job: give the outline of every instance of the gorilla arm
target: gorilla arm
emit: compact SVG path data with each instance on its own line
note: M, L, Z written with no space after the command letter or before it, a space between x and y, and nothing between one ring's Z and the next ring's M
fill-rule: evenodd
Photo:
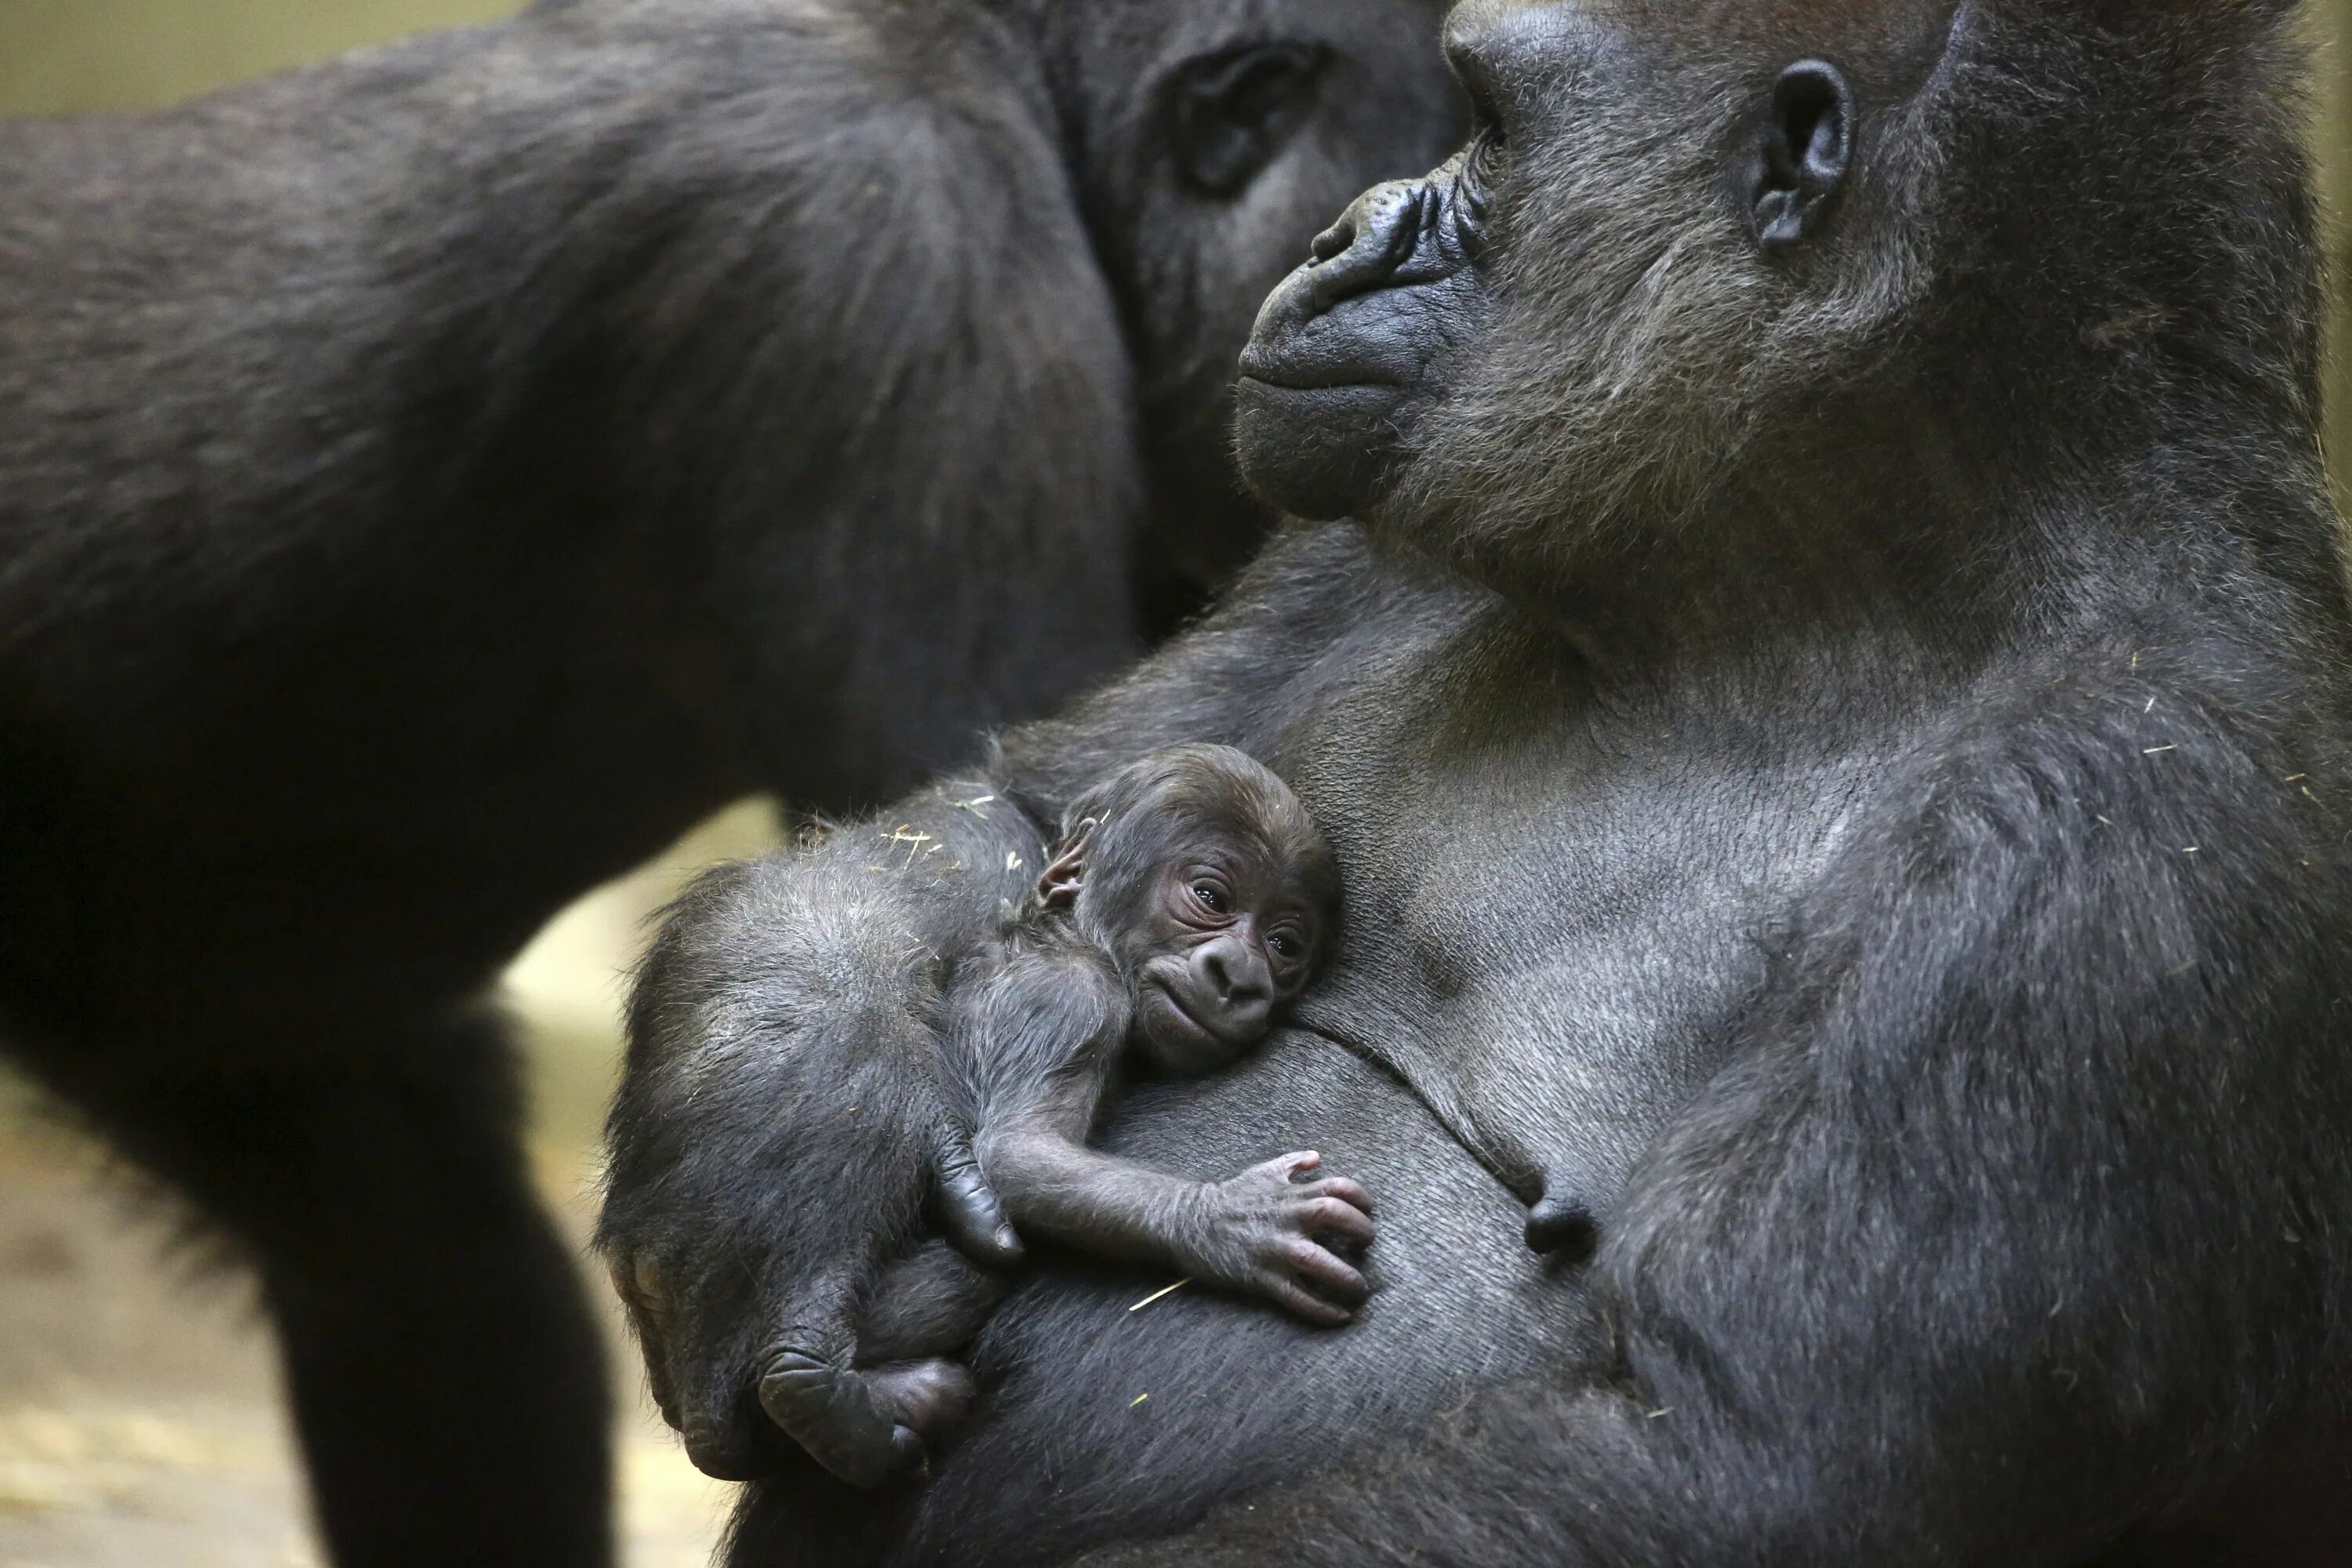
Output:
M1352 526L1297 530L1274 544L1219 611L1118 685L1059 720L1016 732L987 768L947 782L796 852L714 872L678 901L646 964L633 1003L629 1061L610 1124L611 1176L599 1237L643 1343L656 1399L706 1471L733 1478L771 1469L783 1449L755 1395L790 1327L770 1316L807 1291L794 1270L811 1258L839 1256L845 1231L878 1256L906 1238L893 1233L929 1194L936 1220L979 1261L1003 1263L1018 1255L941 1077L942 988L957 958L992 933L1005 900L1018 899L1047 858L1047 827L1074 792L1114 764L1179 741L1225 741L1273 756L1292 714L1312 702L1317 660L1404 584L1375 563Z
M1192 1535L1088 1559L1108 1564L1942 1563L2076 1563L2141 1521L2210 1500L2262 1428L2304 1399L2324 1403L2327 1231L2346 1187L2343 1071L2329 1062L2347 942L2325 890L2345 869L2319 807L2276 783L2300 768L2210 715L2262 710L2271 691L2225 692L2159 756L2114 715L2141 710L2127 684L2009 725L1988 723L1894 787L1810 899L1727 1066L1652 1151L1609 1223L1594 1280L1619 1339L1617 1374L1599 1386L1518 1384L1423 1439L1225 1512ZM2169 707L2210 654L2188 653L2162 686Z

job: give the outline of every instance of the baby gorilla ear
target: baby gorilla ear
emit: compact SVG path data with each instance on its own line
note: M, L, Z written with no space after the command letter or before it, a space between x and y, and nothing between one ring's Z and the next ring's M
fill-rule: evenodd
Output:
M1036 886L1036 894L1045 908L1067 910L1075 904L1082 884L1087 856L1098 823L1094 817L1083 818L1064 840L1053 861L1043 870Z
M1843 186L1852 157L1854 108L1852 89L1838 68L1820 60L1802 60L1787 68L1776 83L1769 113L1760 129L1754 165L1751 213L1759 243L1767 250L1790 250L1814 234Z

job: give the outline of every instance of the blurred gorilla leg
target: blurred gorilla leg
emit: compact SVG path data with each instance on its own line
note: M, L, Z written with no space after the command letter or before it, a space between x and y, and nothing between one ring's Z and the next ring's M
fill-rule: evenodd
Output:
M533 1195L517 1137L519 1100L506 1042L488 1018L464 1016L416 1023L404 1041L373 1025L357 1052L319 1050L317 1066L274 1056L266 1067L183 1077L145 1074L126 1084L68 1086L140 1161L251 1253L278 1332L297 1426L313 1478L320 1531L341 1568L441 1568L459 1564L589 1568L608 1563L608 1399L602 1352L569 1252Z

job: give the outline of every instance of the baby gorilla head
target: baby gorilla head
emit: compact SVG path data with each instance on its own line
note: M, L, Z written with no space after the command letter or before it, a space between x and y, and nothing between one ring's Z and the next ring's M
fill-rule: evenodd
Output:
M1295 998L1311 979L1337 918L1339 880L1334 856L1300 802L1284 783L1258 762L1230 747L1197 744L1157 752L1109 776L1083 795L1065 816L1062 843L1037 887L1046 910L1066 911L1080 934L1109 953L1136 992L1134 1047L1163 1071L1194 1074L1230 1062L1263 1037L1276 1009Z

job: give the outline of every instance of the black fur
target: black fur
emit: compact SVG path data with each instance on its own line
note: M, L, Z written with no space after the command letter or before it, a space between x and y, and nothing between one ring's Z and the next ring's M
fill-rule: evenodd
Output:
M1591 9L1477 0L1454 18L1454 57L1487 121L1472 151L1417 191L1379 273L1267 323L1256 450L1370 517L1285 535L1202 628L1066 720L1016 732L979 788L1051 808L1106 764L1180 739L1225 740L1282 769L1335 844L1349 895L1347 942L1291 1034L1239 1074L1131 1101L1109 1142L1145 1159L1215 1163L1312 1140L1381 1200L1380 1293L1352 1329L1318 1340L1235 1303L1180 1297L1123 1320L1124 1281L1075 1270L1019 1290L976 1348L980 1419L891 1520L790 1481L760 1489L740 1517L734 1562L1010 1563L1207 1524L1111 1559L1130 1563L2333 1563L2346 1539L2351 1249L2352 617L2316 445L2316 271L2284 6L2253 0L1638 0ZM938 969L862 967L861 951L951 953L987 921L1003 855L1034 853L1036 828L915 799L887 819L947 836L973 874L866 877L838 849L740 868L688 904L642 992L607 1233L686 1279L757 1257L769 1160L753 1118L795 1060L797 1008L820 974L861 973L856 1003L810 1022L829 1037L923 1018ZM1421 367L1362 392L1389 408L1370 465L1328 462L1316 406L1402 340ZM1601 1249L1580 1270L1523 1253L1508 1205L1567 1181L1594 1194ZM1843 100L1852 156L1818 156L1797 222L1772 139L1808 145ZM719 1309L674 1326L714 1379L741 1376L740 1312ZM853 885L866 902L847 929L814 924ZM1323 247L1330 266L1400 206Z
M332 1548L344 1563L603 1562L604 1396L586 1314L519 1169L504 1046L471 1001L553 909L745 791L836 806L879 797L967 752L975 728L1039 710L1126 655L1241 555L1261 524L1222 456L1227 373L1255 300L1349 189L1433 154L1455 120L1434 50L1435 0L549 0L511 24L417 40L149 115L0 126L0 1029L36 1074L259 1255Z

